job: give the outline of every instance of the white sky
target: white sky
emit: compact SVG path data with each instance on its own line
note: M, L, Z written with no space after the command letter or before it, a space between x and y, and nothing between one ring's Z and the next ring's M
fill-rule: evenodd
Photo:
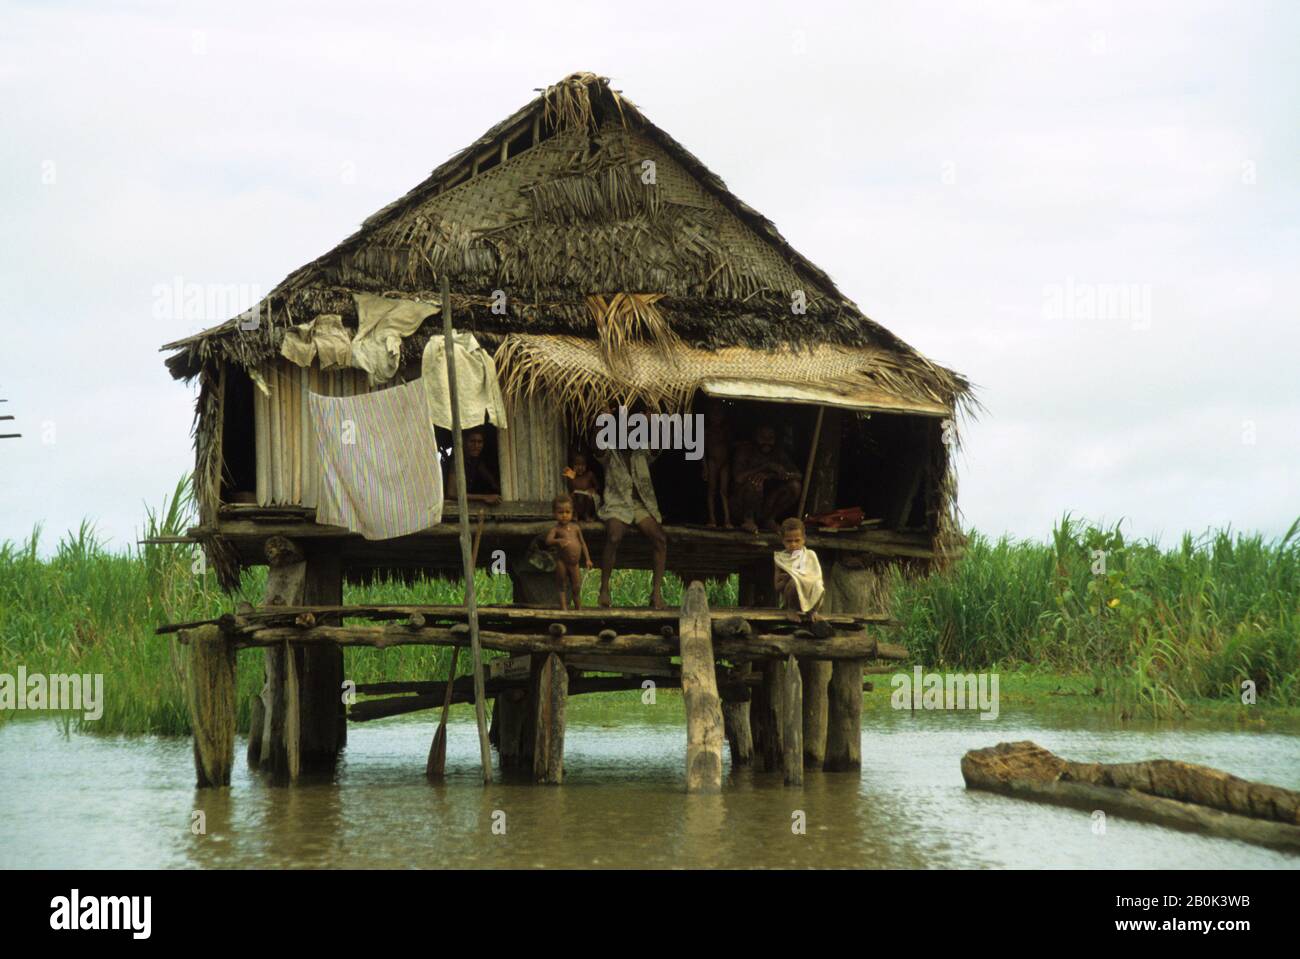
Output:
M156 347L228 316L156 319L154 288L184 282L267 291L291 270L322 253L549 82L578 69L602 73L767 217L874 319L977 383L988 413L965 430L960 499L969 526L1042 539L1065 510L1165 539L1215 524L1279 535L1300 513L1300 389L1297 384L1300 235L1300 6L1284 3L747 3L517 4L491 3L160 4L0 3L0 396L23 439L0 441L0 540L23 538L42 521L47 546L86 517L121 546L191 463L192 389L169 378ZM1132 299L1099 311L1087 297L1104 289L1132 291Z

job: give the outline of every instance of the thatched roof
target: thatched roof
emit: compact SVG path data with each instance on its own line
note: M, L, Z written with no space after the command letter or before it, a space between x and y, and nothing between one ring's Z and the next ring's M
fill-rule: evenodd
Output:
M606 358L633 341L709 350L732 346L781 351L827 345L875 351L888 374L951 406L968 396L966 380L930 362L863 313L836 288L830 277L792 248L771 222L733 195L721 179L599 76L576 73L551 87L436 169L410 192L368 218L354 235L285 278L260 304L261 327L242 331L236 319L164 347L173 376L189 378L214 359L254 367L277 354L286 328L322 313L339 313L345 325L356 326L352 293L367 292L435 302L442 273L449 275L456 326L473 330L490 344L511 333L597 339ZM410 336L404 352L416 356L433 328ZM807 303L803 313L791 307L799 298ZM505 312L494 292L506 293Z

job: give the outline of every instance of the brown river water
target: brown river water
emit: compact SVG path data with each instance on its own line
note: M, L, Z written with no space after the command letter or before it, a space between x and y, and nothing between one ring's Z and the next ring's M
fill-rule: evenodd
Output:
M631 868L716 867L985 868L1300 868L1300 856L1111 818L1099 836L1088 813L965 791L958 763L967 749L1027 738L1073 760L1129 761L1161 756L1209 764L1248 778L1300 789L1300 736L1231 730L1118 726L1108 720L1007 715L986 723L973 713L889 712L865 716L862 775L809 773L803 789L784 788L779 775L730 770L721 796L687 796L684 791L685 736L678 705L669 720L640 725L632 718L571 719L566 741L566 783L556 788L515 781L481 786L473 712L462 708L449 729L447 781L436 787L423 781L423 765L434 726L428 714L354 726L335 780L285 789L268 788L238 761L230 790L194 790L189 739L68 734L53 718L25 718L0 725L0 868L330 868L562 867ZM196 809L204 814L207 831L197 836L192 829ZM791 830L799 812L807 822L804 835Z

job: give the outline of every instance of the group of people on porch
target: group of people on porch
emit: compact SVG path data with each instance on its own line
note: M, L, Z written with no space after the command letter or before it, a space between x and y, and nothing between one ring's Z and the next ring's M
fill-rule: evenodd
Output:
M579 523L596 518L605 524L605 537L600 559L599 605L611 606L611 579L619 548L629 527L634 527L649 541L652 552L651 606L663 608L662 584L667 560L668 540L650 466L662 450L599 448L594 433L573 453L563 473L568 492L555 497L552 505L557 525L543 538L557 560L556 576L566 607L571 589L574 603L578 603L582 565L593 567ZM718 526L715 505L720 500L724 526L735 524L748 531L780 531L792 560L776 560L782 585L798 581L807 559L800 559L804 532L796 513L800 499L803 478L788 453L779 444L771 421L760 421L749 437L731 443L727 408L713 400L706 414L701 478L709 500L709 525ZM501 485L484 455L485 437L482 427L464 432L466 498L493 505L501 500ZM448 462L447 496L456 496L455 468ZM812 589L785 598L808 598ZM592 469L593 461L600 466L600 476Z

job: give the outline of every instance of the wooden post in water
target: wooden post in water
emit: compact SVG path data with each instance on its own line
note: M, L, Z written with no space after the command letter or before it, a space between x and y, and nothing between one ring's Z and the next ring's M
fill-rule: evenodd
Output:
M684 592L679 625L681 668L681 684L687 724L686 786L688 792L715 792L721 790L722 776L723 717L717 685L716 669L712 644L712 627L705 588L697 579Z
M782 693L781 706L783 761L785 785L803 786L803 734L802 682L798 663L795 655L790 655L782 665Z
M803 761L805 768L821 769L824 763L827 739L828 711L827 691L832 672L831 662L824 660L805 660L798 663L801 676Z
M301 723L297 657L287 641L268 648L265 652L265 683L262 695L264 724L260 744L260 764L274 785L287 785L296 781L301 771ZM265 548L269 568L263 607L300 606L304 603L307 567L302 548L283 536L273 536L266 541Z
M302 767L305 772L331 772L337 762L339 751L346 741L346 710L342 697L344 658L342 649L332 645L298 648L294 652L299 683L301 739L300 751ZM341 556L337 545L323 544L318 547L314 545L307 556L303 592L303 605L341 605L343 596ZM323 617L317 624L342 623L338 617Z
M568 673L560 656L554 653L544 655L538 672L536 701L535 740L533 758L533 768L536 781L546 784L561 784L563 780L563 756L568 686Z
M191 717L197 786L201 788L228 786L233 765L236 711L236 655L234 646L218 627L209 625L185 632L182 637L188 642L187 698Z
M746 687L743 699L728 700L723 702L724 731L726 736L733 770L753 763L754 749L750 715L752 696ZM735 668L735 676L746 677L752 672L752 664L747 662Z
M458 397L449 278L444 271L442 278L440 307L443 313L443 323L448 380L449 401L452 413L452 429L455 463L462 563L465 580L465 595L471 644L471 654L475 694L475 709L480 745L480 754L483 780L486 785L492 781L491 756L487 732L485 695L474 577L475 567L471 552L471 542L467 503L466 479Z
M520 769L523 759L524 751L522 740L526 717L526 691L517 689L512 689L499 694L496 699L498 718L498 752L502 770Z
M270 732L264 739L264 767L269 771L272 785L288 785L296 782L301 772L301 752L300 701L296 659L287 640L268 650L267 676L270 692L270 703L266 714Z
M762 663L762 684L754 690L751 705L751 714L755 751L761 762L763 771L772 772L783 770L785 748L782 703L784 692L784 661L777 659L764 659Z
M861 768L862 709L864 660L836 660L833 665L828 690L828 711L827 740L824 769L828 771L853 771ZM867 613L879 612L878 582L872 569L852 568L838 561L832 566L827 586L835 612Z

